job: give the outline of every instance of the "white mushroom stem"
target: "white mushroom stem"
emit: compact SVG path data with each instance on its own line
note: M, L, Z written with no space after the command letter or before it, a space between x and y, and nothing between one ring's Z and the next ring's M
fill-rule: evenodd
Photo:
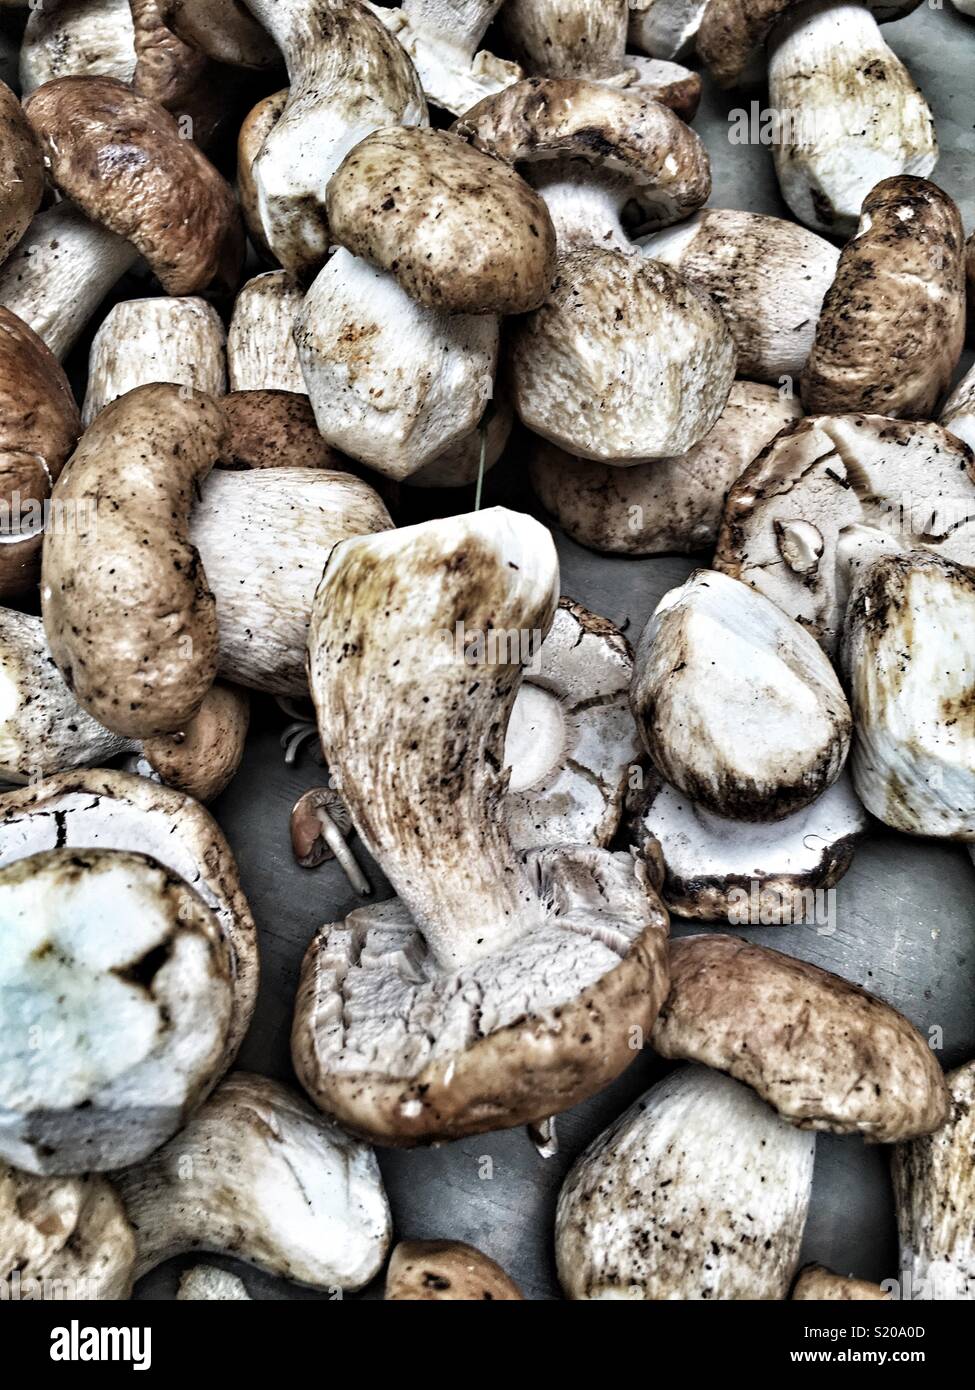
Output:
M372 889L335 821L323 806L318 806L315 813L321 830L322 837L348 878L351 885L360 896L371 896Z
M975 367L972 367L953 390L944 405L940 418L941 424L975 452Z
M655 58L681 61L693 55L696 37L708 0L640 0L639 4L631 0L628 36L629 45Z
M96 333L90 352L88 383L81 417L86 427L106 404L136 387L153 382L170 382L222 396L226 391L225 334L221 320L213 307L198 297L161 297L123 301L112 308Z
M294 323L304 297L302 290L284 271L272 271L254 277L243 286L236 298L227 338L227 365L230 391L270 390L275 389L307 394L293 335Z
M427 99L458 116L484 98L519 80L524 72L518 65L477 49L502 0L403 0L398 9L367 4L407 52L415 65Z
M526 663L551 625L558 591L558 565L550 532L526 516L499 508L357 539L335 548L318 590L309 643L311 682L323 747L362 840L379 862L444 970L470 964L515 941L540 921L543 908L512 845L504 816L504 734ZM373 715L383 709L381 731Z
M24 320L60 360L66 356L108 292L135 263L139 255L130 242L85 218L70 202L62 202L36 216L24 238L0 270L0 303Z
M588 166L581 167L569 161L555 161L528 168L525 175L545 200L555 228L560 252L595 245L603 249L617 249L626 254L637 254L640 247L626 235L621 223L621 214L631 193L627 184Z
M106 76L128 83L132 81L136 66L134 26L128 0L45 0L41 3L32 3L20 52L20 86L24 98L45 82L69 75Z

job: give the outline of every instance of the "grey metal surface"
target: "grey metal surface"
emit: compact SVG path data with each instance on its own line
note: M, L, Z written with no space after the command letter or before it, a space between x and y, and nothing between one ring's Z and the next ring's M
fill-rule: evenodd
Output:
M819 935L813 927L750 928L742 934L814 962L869 988L901 1009L921 1030L942 1029L941 1061L950 1067L975 1054L975 868L962 846L914 841L875 829L857 852L851 870L837 889L836 933ZM554 1159L540 1159L523 1130L501 1132L428 1150L379 1153L399 1237L450 1237L472 1242L500 1261L531 1298L558 1297L551 1244L554 1207L561 1180L576 1154L666 1068L646 1052L607 1091L559 1119L560 1152ZM288 836L288 811L301 792L319 780L320 770L306 751L295 768L285 768L276 739L285 718L268 702L259 705L244 767L214 809L238 857L241 875L261 931L263 980L257 1013L238 1062L243 1067L290 1080L289 1034L298 967L307 942L320 922L341 918L356 902L335 862L307 872L293 864ZM886 1152L853 1138L822 1137L818 1141L814 1194L802 1255L845 1273L878 1280L896 1272L896 1245ZM959 201L968 231L975 223L975 28L945 4L944 10L922 5L909 19L884 27L889 42L909 63L937 118L943 156L934 177ZM623 626L634 641L658 598L693 568L687 559L625 560L592 555L558 535L563 591ZM714 205L782 213L768 148L731 145L727 139L727 111L763 94L722 96L709 91L695 126L708 143L714 174ZM254 1298L318 1298L230 1261L216 1260L242 1274ZM159 1268L139 1285L140 1298L172 1298L184 1259ZM491 482L485 501L519 489L517 449L508 469ZM427 498L425 505L459 511L471 505L468 494ZM356 850L382 897L383 879L356 841ZM675 934L697 929L675 921ZM382 1296L375 1286L364 1297Z

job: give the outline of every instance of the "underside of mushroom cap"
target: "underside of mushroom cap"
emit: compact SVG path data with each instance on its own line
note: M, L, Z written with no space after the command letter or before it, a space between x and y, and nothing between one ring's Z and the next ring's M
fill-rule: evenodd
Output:
M231 1017L233 984L228 948L214 914L187 885L145 856L114 850L60 848L20 860L0 870L0 913L4 957L0 972L0 1013L5 1044L0 1062L0 1151L5 1159L36 1174L100 1171L141 1159L176 1132L218 1077Z
M870 1142L887 1143L928 1133L942 1125L948 1112L948 1095L941 1069L927 1042L899 1012L861 988L806 962L731 936L712 934L687 937L670 943L671 991L654 1028L651 1045L662 1056L702 1062L751 1086L783 1116L802 1128L841 1133L857 1132Z
M664 873L660 894L667 907L680 915L707 921L727 921L735 925L770 925L819 924L817 893L836 884L850 866L857 841L867 828L867 816L855 793L846 773L806 808L772 823L752 823L717 817L662 781L651 794L648 802L633 818L630 830L633 843L642 848L649 836L657 843Z
M666 992L667 916L650 887L641 859L585 846L528 852L523 866L542 910L541 919L510 946L454 971L438 965L400 900L354 910L344 923L325 927L312 942L304 960L292 1036L292 1052L299 1079L317 1104L345 1127L383 1144L402 1145L436 1142L544 1119L599 1091L634 1059Z
M555 233L548 211L539 196L507 163L489 157L449 132L424 128L390 127L367 136L346 157L328 184L327 209L331 238L394 276L406 292L421 304L451 313L520 314L538 307L548 294L555 267Z

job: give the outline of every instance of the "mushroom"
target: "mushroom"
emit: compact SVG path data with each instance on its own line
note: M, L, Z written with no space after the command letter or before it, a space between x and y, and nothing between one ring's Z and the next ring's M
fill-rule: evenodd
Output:
M32 855L0 869L0 896L4 963L0 985L0 1023L7 1043L0 1072L0 1157L37 1175L101 1171L144 1158L179 1129L219 1077L231 1018L233 985L231 957L215 914L187 884L147 856L111 849L70 849L66 847Z
M654 0L641 4L630 0L628 43L655 58L667 60L691 58L695 54L697 36L702 19L711 0Z
M823 300L835 275L839 253L829 242L801 226L762 213L710 208L679 224L656 233L640 243L645 254L672 267L688 282L712 297L721 310L737 347L739 375L779 386L783 377L798 377L809 355Z
M69 75L108 76L129 84L135 75L136 61L133 18L128 0L44 0L43 4L31 6L20 51L20 88L25 97L45 82Z
M479 100L521 79L524 74L518 65L479 48L485 34L501 5L500 0L429 0L402 0L397 8L368 4L369 8L396 38L413 62L426 97L430 102L457 115L467 110Z
M338 793L327 786L306 791L291 810L290 826L293 854L301 867L314 868L333 856L337 859L355 891L362 896L371 896L372 890L344 838L350 831L352 823L348 810Z
M919 545L965 565L975 559L975 468L970 450L942 426L926 422L902 421L874 415L807 417L782 433L746 468L729 492L714 562L716 568L753 586L806 628L830 655L836 651L846 600L846 583L839 560L840 539L862 525L881 530L900 544Z
M975 452L975 366L955 386L941 410L940 423Z
M156 382L171 382L220 396L226 392L225 333L215 309L200 298L158 297L123 301L114 305L97 331L90 349L88 383L81 417L87 427L105 405L141 385Z
M556 1258L562 1287L570 1299L693 1300L785 1300L797 1263L811 1194L815 1139L785 1123L747 1088L704 1067L680 1068L650 1089L579 1157L559 1193L556 1221Z
M475 1247L462 1242L439 1240L413 1240L400 1242L393 1250L386 1275L385 1300L432 1301L523 1301L523 1296L515 1283L497 1263Z
M51 490L81 431L81 421L69 384L61 366L27 324L0 305L0 600L29 595L38 581L43 533L47 522Z
M114 1181L137 1236L136 1279L173 1256L196 1250L228 1255L298 1284L335 1293L359 1289L379 1273L391 1238L390 1212L375 1156L369 1148L322 1118L288 1087L266 1078L241 1072L228 1076L182 1131L144 1162L115 1175Z
M280 65L282 58L275 44L260 22L247 11L255 6L235 0L162 0L162 13L165 20L184 41L221 63L261 71Z
M176 121L164 108L113 79L102 77L65 77L45 84L25 100L25 112L41 143L49 176L59 191L92 219L132 242L170 295L193 295L215 282L234 287L243 252L242 231L233 192L193 142L183 138ZM110 163L114 177L104 180L101 170Z
M38 214L12 256L0 269L0 303L25 321L59 360L64 360L110 290L139 258L134 244L86 217L68 201L62 201Z
M850 745L851 713L831 665L812 637L755 590L716 571L698 570L681 586L664 595L641 636L636 655L631 702L643 740L659 775L696 803L717 816L746 821L778 821L805 808L838 779Z
M280 390L307 395L293 334L293 327L304 297L298 285L282 270L257 275L245 284L236 297L227 338L227 360L230 392L261 390Z
M324 441L318 431L308 396L290 391L261 389L233 392L222 398L221 403L227 426L227 438L218 467L233 469L281 469L282 460L286 460L289 477L298 468L342 469L349 463Z
M176 1297L177 1301L251 1301L245 1285L239 1277L218 1267L207 1265L198 1265L182 1274Z
M526 674L513 706L504 742L504 766L511 771L504 806L509 835L516 849L558 845L608 845L618 829L625 794L634 767L641 763L641 746L627 697L634 663L631 648L618 627L571 600L562 597L535 664Z
M552 622L557 596L557 563L551 537L538 523L520 514L494 509L343 542L332 551L316 597L309 643L310 680L326 759L360 836L399 895L390 902L355 909L345 921L325 926L310 945L303 964L291 1038L296 1074L317 1104L354 1131L402 1146L544 1120L600 1089L632 1060L634 1040L650 1027L667 983L658 966L665 953L667 918L648 884L642 859L587 846L515 852L504 817L504 735L525 664ZM383 709L384 725L378 737L374 710Z
M772 152L782 196L798 220L815 229L841 236L853 234L865 195L881 180L901 174L928 176L937 162L938 148L933 113L902 62L884 41L873 13L862 3L838 3L834 0L807 0L790 8L775 27L770 40L768 67L770 109L784 114Z
M256 1002L259 973L257 933L229 845L213 818L190 796L125 772L83 768L54 776L0 796L0 866L53 849L122 850L165 867L173 882L185 883L216 917L230 959L233 984L232 1012L221 1071L230 1065L246 1033Z
M884 823L909 834L975 840L975 723L972 718L975 677L975 572L929 552L915 551L904 554L881 554L858 573L851 587L841 653L856 729L851 764L855 788L868 810Z
M183 731L141 741L122 738L103 727L81 708L62 679L49 653L41 619L0 607L0 778L18 784L87 764L102 764L122 753L132 753L136 771L171 785L204 802L212 799L224 789L240 766L248 724L248 704L245 692L217 683L209 689L199 712Z
M44 177L41 150L16 96L4 83L0 82L0 186L3 190L3 198L0 202L0 263L6 260L24 235L41 201L44 190Z
M461 487L475 483L499 461L508 443L514 420L513 408L508 397L495 395L490 399L476 428L446 449L433 460L410 475L405 481L412 487Z
M704 1063L749 1085L785 1119L801 1128L838 1133L858 1133L871 1142L890 1143L932 1132L945 1122L949 1099L941 1069L926 1039L892 1006L843 979L806 962L732 936L709 934L685 937L670 944L671 989L653 1030L652 1046L661 1056Z
M728 489L749 463L775 435L802 415L798 400L774 387L744 381L733 382L726 404L713 428L687 454L624 467L577 458L540 439L527 442L531 482L540 501L572 539L599 552L631 554L691 553L714 546Z
M810 1264L801 1270L791 1295L791 1300L842 1301L883 1301L889 1299L889 1295L879 1285L852 1277L841 1276L817 1264Z
M892 1166L900 1243L900 1268L906 1288L905 1298L943 1301L972 1300L975 1295L975 1169L971 1160L975 1149L975 1062L970 1061L947 1075L950 1107L946 1122L937 1132L897 1146L893 1151Z
M959 210L948 195L927 180L905 176L887 179L876 185L865 198L856 236L843 248L835 277L825 299L801 382L802 401L808 413L865 413L930 418L949 385L965 342L964 237Z
M77 1177L31 1175L0 1164L0 1282L19 1299L122 1300L130 1298L136 1241L117 1194L105 1179L92 1175Z
M660 857L663 873L660 894L669 910L685 917L743 925L786 925L818 921L819 893L835 885L849 868L856 843L867 829L867 818L845 771L835 783L804 809L773 823L752 823L715 816L663 782L655 786L631 822L631 839L642 848L650 836Z

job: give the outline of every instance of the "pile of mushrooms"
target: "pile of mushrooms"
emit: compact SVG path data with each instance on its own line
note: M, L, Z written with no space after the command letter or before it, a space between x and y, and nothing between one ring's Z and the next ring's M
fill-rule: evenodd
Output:
M974 1062L944 1074L935 988L904 1013L825 964L857 845L878 832L975 845L975 369L959 369L975 317L975 239L937 173L933 112L878 27L913 11L906 0L48 0L13 18L0 0L0 1281L4 1297L128 1299L158 1266L179 1301L258 1301L270 1277L333 1299L367 1288L390 1301L520 1301L534 1291L489 1228L415 1228L388 1200L376 1146L411 1149L519 1127L554 1168L558 1116L600 1094L602 1134L578 1114L550 1234L567 1299L883 1301L892 1286L808 1260L818 1131L890 1147L903 1298L975 1299ZM783 217L712 203L712 162L691 122L708 87L747 89L767 79ZM290 1065L252 1032L269 934L290 978ZM235 775L253 796L262 738L276 738L289 718L261 814L262 860L236 862ZM600 601L560 580L579 573L573 543L607 555ZM320 744L321 786L288 786L307 738ZM273 914L259 902L269 878L288 872ZM292 882L316 929L294 933Z

